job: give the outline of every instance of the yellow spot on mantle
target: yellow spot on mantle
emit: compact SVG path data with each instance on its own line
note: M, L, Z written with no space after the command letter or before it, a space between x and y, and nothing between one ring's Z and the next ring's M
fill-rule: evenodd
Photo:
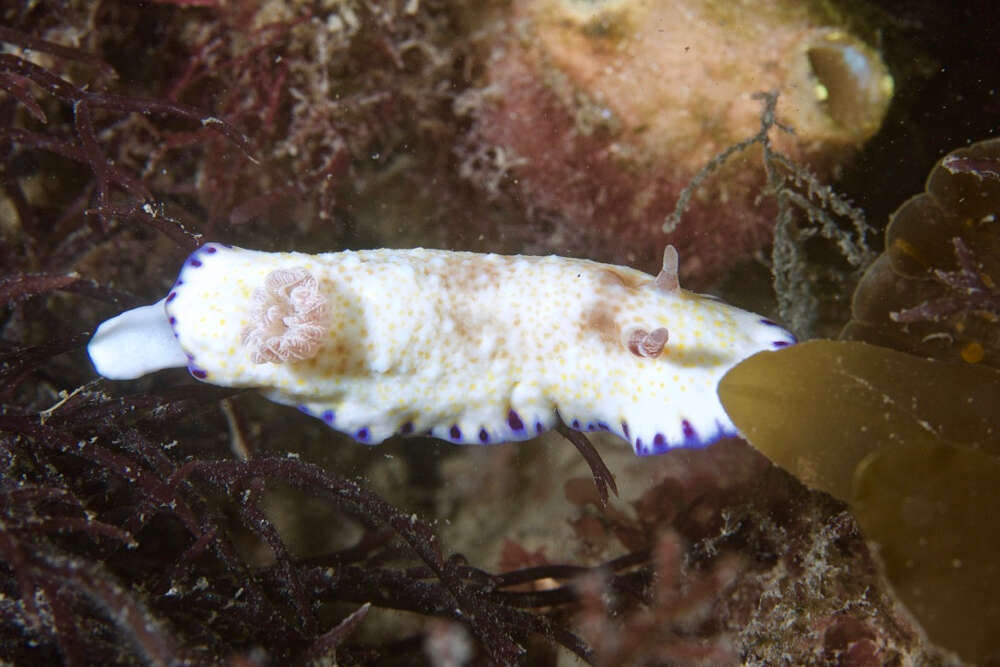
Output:
M965 345L961 350L961 356L965 362L973 364L981 362L985 355L983 346L977 342L972 342Z

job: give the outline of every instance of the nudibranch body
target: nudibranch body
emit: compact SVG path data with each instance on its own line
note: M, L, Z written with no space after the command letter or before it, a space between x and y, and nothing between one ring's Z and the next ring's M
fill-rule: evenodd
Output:
M353 251L315 255L259 252L208 243L188 258L171 292L159 303L127 312L101 325L88 348L98 373L125 380L165 367L186 365L195 378L218 385L260 388L273 401L295 406L362 442L375 444L393 435L426 434L457 443L494 443L529 439L563 421L575 429L612 432L629 441L641 456L681 446L700 446L737 432L718 400L715 387L728 369L749 355L795 342L791 335L767 319L679 288L676 278L677 252L668 247L662 272L656 277L628 268L563 257L506 256L420 249Z

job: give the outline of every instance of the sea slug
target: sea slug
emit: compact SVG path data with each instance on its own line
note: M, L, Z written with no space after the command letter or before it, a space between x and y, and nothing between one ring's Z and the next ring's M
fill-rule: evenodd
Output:
M612 432L630 442L638 455L656 454L675 447L701 446L737 432L716 396L717 383L729 368L756 352L790 345L795 339L772 321L678 287L676 250L668 246L658 277L628 268L554 256L507 256L421 249L352 251L314 255L252 251L213 243L201 247L187 259L169 295L155 304L131 310L101 324L87 348L98 373L112 379L131 379L165 367L186 366L196 379L223 386L260 388L269 399L296 407L364 443L376 444L391 436L428 434L451 442L486 444L529 439L562 422L577 430Z

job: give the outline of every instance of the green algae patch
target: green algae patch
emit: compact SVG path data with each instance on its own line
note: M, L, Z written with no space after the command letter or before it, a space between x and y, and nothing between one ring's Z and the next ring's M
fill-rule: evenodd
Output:
M849 503L868 538L878 547L890 583L933 640L974 662L988 660L1000 630L1000 568L994 561L1000 542L992 516L1000 500L1000 371L981 365L931 360L859 342L809 341L780 351L759 353L733 368L719 384L719 397L734 423L757 449L805 483Z

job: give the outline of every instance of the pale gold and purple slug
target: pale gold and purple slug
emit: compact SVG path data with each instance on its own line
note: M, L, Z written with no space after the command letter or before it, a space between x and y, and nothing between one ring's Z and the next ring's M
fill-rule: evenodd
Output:
M668 246L658 277L629 268L561 257L507 256L421 249L352 251L326 254L267 253L208 243L188 258L169 296L155 304L126 312L100 325L87 349L99 374L112 379L130 379L165 367L186 366L197 379L223 386L259 388L270 400L294 406L365 443L376 444L391 436L429 434L451 442L484 444L526 440L562 422L577 430L608 431L629 441L638 455L657 454L672 448L702 446L737 432L716 396L718 381L733 365L756 352L787 346L795 339L772 321L678 287L676 250Z

